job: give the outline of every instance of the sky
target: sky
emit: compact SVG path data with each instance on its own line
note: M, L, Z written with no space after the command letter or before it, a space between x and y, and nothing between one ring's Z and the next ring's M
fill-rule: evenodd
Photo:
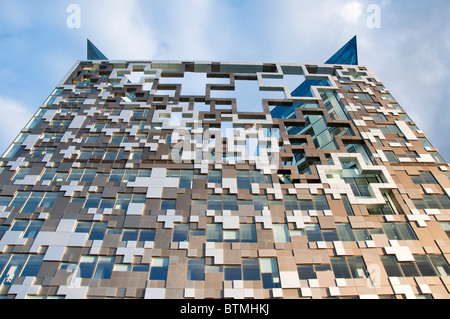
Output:
M450 0L370 0L366 1L346 0L140 0L40 0L0 0L0 116L0 154L5 150L76 62L86 59L86 38L90 39L110 60L160 60L227 61L305 63L322 63L355 35L358 39L359 63L368 66L386 86L394 97L446 160L450 162L450 114L446 97L449 84L450 35ZM73 5L80 11L72 11Z

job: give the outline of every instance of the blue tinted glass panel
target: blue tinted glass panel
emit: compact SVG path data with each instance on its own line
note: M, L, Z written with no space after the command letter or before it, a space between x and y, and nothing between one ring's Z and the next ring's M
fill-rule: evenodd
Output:
M28 260L23 269L21 275L21 277L30 276L37 276L37 275L42 264L43 259L44 255L31 255Z

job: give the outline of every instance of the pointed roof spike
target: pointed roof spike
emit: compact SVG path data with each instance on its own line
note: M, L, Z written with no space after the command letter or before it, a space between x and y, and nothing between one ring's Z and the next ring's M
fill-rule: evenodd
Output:
M358 58L357 41L357 37L356 35L340 49L327 61L326 60L325 64L341 64L354 65L358 65Z
M91 42L88 38L87 41L87 59L90 60L108 60L108 58Z

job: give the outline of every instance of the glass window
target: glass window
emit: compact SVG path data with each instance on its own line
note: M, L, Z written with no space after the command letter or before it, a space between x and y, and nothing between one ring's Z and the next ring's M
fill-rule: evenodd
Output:
M179 188L191 189L192 188L193 176L193 171L189 170L182 170L181 169L180 174Z
M301 201L299 202L300 204L300 209L303 210L307 211L312 210L314 210L315 209L312 201Z
M278 269L277 262L276 258L260 258L260 263L261 275L263 283L263 289L279 288L281 287Z
M400 232L402 237L403 237L403 240L418 240L418 239L413 229L410 225L409 223L397 223L397 227Z
M190 230L190 236L206 236L206 234L205 230Z
M77 277L82 278L91 278L96 264L96 259L98 258L91 256L81 256L80 260L78 273Z
M173 233L173 237L172 241L175 242L186 242L188 241L189 231L189 224L175 224L174 227Z
M428 208L433 209L441 209L441 207L437 200L436 199L433 195L423 195L423 197L428 207Z
M239 242L239 231L235 230L223 230L223 241L226 242Z
M133 194L131 200L132 203L145 203L146 201L146 194Z
M103 256L98 258L97 267L93 278L96 279L110 279L112 271L114 264L114 257L103 257Z
M285 196L284 197L284 205L286 210L298 210L299 208L298 204L297 197L292 195L287 195Z
M383 229L389 240L402 240L402 239L399 232L398 231L396 225L393 223L382 223L382 225Z
M259 262L257 258L244 258L246 259L242 259L243 275L243 279L248 281L259 280L260 280L260 271Z
M68 181L79 181L82 175L83 171L83 169L72 169L68 177L67 178Z
M112 169L111 172L109 180L109 182L113 182L120 183L122 181L122 177L124 173L124 170L122 169Z
M242 280L241 267L239 266L224 266L224 279L228 281L238 280Z
M347 259L351 273L352 273L353 278L366 278L367 276L367 270L363 261L362 257L347 257Z
M176 200L162 200L161 203L161 210L174 210L176 206Z
M0 274L1 272L2 271L4 267L7 263L10 257L10 255L8 254L1 254L0 257ZM1 285L1 280L0 283Z
M128 206L131 200L131 194L118 194L117 197L114 208L117 209L128 209Z
M103 240L104 235L106 231L107 225L107 223L93 223L89 238L89 240Z
M152 229L148 230L141 230L139 236L139 241L141 242L150 241L154 241L156 230Z
M33 213L38 206L41 200L44 193L38 192L32 192L23 208L22 209L22 213Z
M208 195L207 205L207 209L210 210L222 210L222 197L219 195Z
M8 206L12 198L11 196L0 196L0 206Z
M438 184L437 180L436 180L431 172L425 171L421 171L420 174L422 178L424 183L427 184Z
M347 196L345 195L341 195L341 197L343 204L348 216L354 216L354 213L350 203Z
M237 200L237 196L233 195L223 195L223 210L238 210Z
M253 243L257 242L256 228L254 224L241 224L240 227L240 234L241 242L246 243Z
M316 210L329 210L329 206L327 201L326 196L322 195L315 195L317 196L313 196L313 202Z
M350 225L348 224L338 224L336 225L339 236L342 242L343 241L355 241L355 237L354 236Z
M437 275L427 256L425 255L416 255L414 257L416 261L417 266L423 277L424 276L435 276Z
M412 200L414 204L414 206L418 209L427 209L428 207L425 202L424 200Z
M438 152L429 152L429 153L437 163L446 163L445 161Z
M435 267L438 271L440 276L450 276L450 268L448 263L444 256L440 255L429 255L429 258Z
M89 233L91 227L91 223L89 222L78 222L75 231L77 233Z
M309 242L314 242L323 241L322 233L319 225L317 224L306 224L305 227L306 234Z
M41 229L44 222L45 221L39 220L31 220L29 224L25 233L23 237L26 238L35 238Z
M39 206L39 207L50 208L52 207L58 196L58 193L48 192L46 192Z
M180 171L178 170L167 170L166 173L166 177L169 178L179 178L180 175Z
M131 269L131 265L125 264L114 264L113 269L113 271L130 271Z
M27 262L24 267L20 276L22 277L31 276L37 276L38 273L42 263L44 255L30 255Z
M10 227L8 226L2 225L4 226L0 226L0 240L2 239L6 231L8 231ZM0 269L1 272L1 267ZM1 263L0 265L1 266Z
M325 241L328 242L339 241L339 238L336 230L322 230L322 234Z
M237 171L237 183L238 189L245 189L249 190L251 189L250 176L248 171Z
M331 262L334 273L336 278L352 278L345 258L343 257L331 257Z
M81 179L82 182L92 182L95 176L97 170L95 169L85 169L83 175Z
M134 272L148 272L149 270L149 265L133 265L132 270Z
M403 274L398 265L398 263L395 257L393 256L381 256L381 262L382 262L388 276L389 277L403 277Z
M438 200L441 205L443 209L450 209L450 201L449 197L446 196L448 195L435 195L436 199Z
M223 241L223 237L222 224L208 224L207 227L207 241L214 242L221 242Z
M254 208L254 210L261 211L265 208L269 208L268 203L267 196L265 195L255 195L257 196L253 196Z
M10 285L14 284L14 282L19 274L27 258L27 255L23 254L19 255L12 255L0 278L0 285Z
M124 173L122 180L124 182L134 182L136 179L137 173L138 175L138 170L125 170Z
M131 153L130 154L130 159L137 160L138 160L142 159L143 155L143 150L141 149L132 149Z
M285 224L273 224L273 227L274 239L276 243L285 243L290 242L290 239L287 225Z
M127 230L123 230L122 239L122 241L137 241L138 237L138 232L140 232L136 229L125 229Z
M97 208L99 205L101 198L101 194L91 193L90 193L85 203L84 208Z
M108 149L110 150L107 150L105 154L103 159L106 160L115 160L117 156L118 151L113 149Z
M222 184L222 172L220 171L209 171L208 174L208 183L211 183Z
M168 258L153 257L151 262L150 271L150 275L149 279L152 280L166 280L167 278L168 262Z
M152 170L150 169L140 169L137 176L140 177L148 177L152 176Z
M41 180L49 180L49 181L53 180L53 178L57 170L55 169L47 169L47 167L44 171L44 172L41 177Z
M403 272L406 277L415 277L420 276L420 274L416 266L413 262L403 262L399 263L401 268Z
M298 265L297 268L299 279L303 280L312 279L316 279L316 273L315 273L313 265Z
M265 184L265 182L266 182L263 174L259 171L252 171L250 172L251 176L251 183L261 184Z
M443 228L449 238L450 238L450 222L440 222L441 227Z
M204 280L205 268L205 262L203 258L191 258L189 259L188 259L187 280L192 281L200 281Z
M17 207L22 207L25 202L30 194L29 192L18 192L14 197L14 198L10 204L10 206Z
M102 209L110 209L114 208L115 199L101 199L99 208Z
M384 151L384 153L389 162L398 163L399 161L394 153L395 152L389 151Z
M208 273L222 273L223 271L223 266L210 266L206 265L205 268L205 272Z
M54 177L53 181L60 182L62 182L66 180L68 174L67 173L57 172Z
M354 229L353 231L355 235L356 240L359 241L371 240L372 239L367 229Z
M23 232L26 228L29 222L28 220L16 220L11 228L11 231L18 231Z

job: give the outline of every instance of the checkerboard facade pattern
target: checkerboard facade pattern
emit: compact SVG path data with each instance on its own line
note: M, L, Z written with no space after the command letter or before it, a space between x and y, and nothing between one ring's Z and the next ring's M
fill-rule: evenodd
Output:
M0 296L4 298L275 298L450 298L450 179L449 166L370 69L364 66L308 64L156 61L79 61L40 108L0 160ZM284 99L263 98L259 102L260 112L243 111L235 98L214 97L217 92L233 93L242 81L255 84L260 92L284 92ZM289 75L299 75L328 85L311 87L311 96L291 96L292 89L282 81ZM185 79L192 74L206 78L197 95L185 94Z

